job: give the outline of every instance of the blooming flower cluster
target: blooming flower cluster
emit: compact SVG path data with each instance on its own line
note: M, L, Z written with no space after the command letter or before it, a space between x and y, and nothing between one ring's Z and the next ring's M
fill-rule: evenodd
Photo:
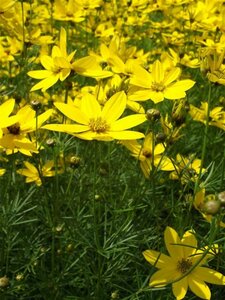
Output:
M48 149L55 147L55 141L62 139L72 141L72 150L80 148L73 145L87 145L91 148L98 143L112 143L116 149L120 147L130 160L139 161L141 175L146 182L153 182L155 193L155 184L179 185L179 191L190 194L188 205L196 210L199 216L211 223L219 215L218 226L225 227L223 220L225 211L215 195L219 193L221 188L217 185L213 191L218 209L214 211L208 209L210 200L206 196L211 174L211 169L206 150L210 129L224 140L225 114L223 89L225 84L225 40L224 3L220 0L185 1L113 0L65 0L45 1L37 0L29 1L1 0L0 5L0 142L1 158L0 176L6 176L8 159L12 156L15 160L16 175L27 183L34 183L40 188L51 177L63 176L69 166L74 169L80 165L80 159L74 154L75 159L68 158L63 148L56 154ZM189 289L201 299L211 299L211 293L205 282L220 285L225 285L224 276L219 272L203 266L218 253L218 246L213 244L204 248L198 248L194 231L186 231L181 239L172 227L166 227L164 235L165 241L170 257L154 250L147 250L143 252L145 259L159 269L151 278L149 287L163 287L171 282L175 299L183 299ZM194 134L196 127L204 133L202 147ZM223 169L221 184L224 184L224 156L223 163L217 165Z

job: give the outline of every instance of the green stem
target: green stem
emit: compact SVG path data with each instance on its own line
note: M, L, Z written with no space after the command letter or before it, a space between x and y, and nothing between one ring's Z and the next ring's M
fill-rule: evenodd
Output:
M199 186L202 173L203 167L205 160L207 146L208 138L209 120L210 116L210 112L211 96L211 90L212 88L210 83L209 82L208 94L208 98L207 105L208 103L206 115L206 120L204 134L202 147L201 160L201 164L199 173L195 186L194 192L195 194Z

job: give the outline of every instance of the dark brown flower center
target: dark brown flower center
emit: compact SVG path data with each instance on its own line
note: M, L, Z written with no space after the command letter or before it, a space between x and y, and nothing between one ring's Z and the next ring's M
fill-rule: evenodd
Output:
M182 258L182 259L178 261L177 266L177 270L183 274L184 274L191 268L192 264L192 263L188 258L186 259Z
M149 150L144 149L146 150L143 150L142 155L143 153L143 156L147 157L145 158L149 158L153 155L152 154Z
M14 124L8 127L7 128L9 132L10 133L14 135L19 135L20 133L20 127L19 123L15 123L17 124Z

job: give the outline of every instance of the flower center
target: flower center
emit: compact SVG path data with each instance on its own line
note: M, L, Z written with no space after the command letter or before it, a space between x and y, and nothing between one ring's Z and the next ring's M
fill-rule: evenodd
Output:
M182 259L178 261L177 266L177 270L183 274L187 272L191 267L192 266L192 262L188 259L186 259L182 258Z
M104 120L100 117L96 117L98 118L93 119L95 118L90 119L89 124L91 131L95 132L99 134L100 133L104 133L108 130L109 130L110 127L105 120Z
M162 92L165 88L166 87L162 84L164 83L153 82L151 86L151 89L157 92Z
M142 155L143 153L143 156L147 157L145 158L149 158L153 155L152 154L149 150L144 149L146 150L143 150Z
M14 124L8 127L7 128L9 132L10 133L14 135L19 135L20 133L20 127L19 123L15 123L17 124Z

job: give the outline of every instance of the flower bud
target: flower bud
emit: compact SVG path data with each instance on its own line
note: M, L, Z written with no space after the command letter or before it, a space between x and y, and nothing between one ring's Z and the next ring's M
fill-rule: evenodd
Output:
M39 100L32 100L31 103L32 108L36 111L37 111L41 108L41 104Z
M156 109L152 108L153 109L148 109L146 113L146 118L150 121L156 121L160 119L160 111Z
M50 138L46 140L46 144L50 147L54 147L56 142L55 141L53 138Z
M216 200L210 200L206 202L202 205L202 212L206 214L207 215L215 215L219 212L220 208L220 201Z
M160 143L165 142L167 137L166 136L164 133L160 133L156 134L156 143Z
M0 280L0 288L4 288L8 286L9 284L9 279L5 276L3 277L1 277Z
M70 167L73 168L78 168L80 165L80 158L77 156L71 156L70 159L69 164L70 162Z
M223 206L224 208L225 204L225 191L221 192L218 194L218 199L220 202L221 206Z

